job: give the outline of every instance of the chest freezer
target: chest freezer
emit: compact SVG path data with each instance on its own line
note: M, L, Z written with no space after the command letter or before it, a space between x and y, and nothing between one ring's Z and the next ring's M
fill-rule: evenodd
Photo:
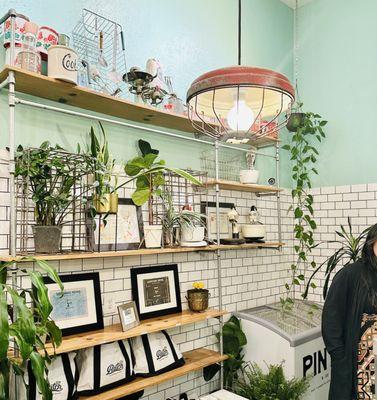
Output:
M225 390L220 390L210 394L199 398L201 399L199 400L248 400L245 398Z
M310 386L304 400L324 400L328 398L330 379L330 357L326 350L321 333L321 327L322 307L318 305L316 309L312 308L313 303L300 300L296 300L292 310L283 313L279 303L248 309L234 314L241 319L241 325L248 341L245 347L245 362L256 362L263 370L267 371L267 365L283 363L285 374L288 379L295 377L299 378L306 377L310 379Z

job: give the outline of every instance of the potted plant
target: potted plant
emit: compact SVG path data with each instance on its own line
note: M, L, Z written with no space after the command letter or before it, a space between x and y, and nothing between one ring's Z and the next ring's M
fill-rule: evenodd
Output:
M286 127L287 127L288 131L293 132L297 132L298 129L304 125L305 121L306 113L302 111L302 109L303 103L299 102L301 103L297 103L296 107L293 110L288 119Z
M242 330L240 321L237 317L233 316L223 325L222 333L223 341L223 351L228 357L223 363L223 372L224 388L232 391L245 366L244 356L242 353L243 348L247 343L247 338ZM220 364L213 364L203 369L203 376L206 381L210 381L221 369ZM219 340L221 334L217 333L215 337Z
M173 204L171 192L163 191L161 196L164 209L164 216L162 219L162 225L164 237L164 246L172 246L176 244L180 238L180 242L203 242L205 233L204 223L206 216L202 214L192 211L187 205L183 210L179 211L176 210ZM178 239L178 232L180 237Z
M47 295L47 290L40 272L27 267L21 269L31 279L34 289L20 288L9 283L10 269L14 267L14 262L0 262L0 399L9 399L11 389L10 380L13 373L21 377L23 382L29 366L35 378L38 389L44 400L52 400L52 392L48 380L48 368L51 358L46 351L45 344L46 338L50 341L54 348L60 345L62 336L59 329L50 317L52 306ZM33 262L55 282L59 285L63 292L63 286L55 270L44 261L28 258L27 260ZM33 305L28 304L26 295L30 296ZM17 354L14 353L17 347Z
M261 368L256 364L254 362L253 364L246 366L242 375L236 382L235 387L235 393L247 399L254 400L268 400L272 399L287 400L301 400L309 388L309 380L305 378L294 378L289 380L285 377L282 365L268 365L268 372L263 372Z
M117 210L117 196L116 192L111 190L111 176L115 163L115 161L109 152L109 147L105 131L100 121L99 124L101 135L99 139L96 134L92 126L90 131L89 162L89 168L93 177L93 182L92 184L94 192L93 197L93 206L97 214L106 214L113 210Z
M143 140L138 140L138 146L140 155L127 162L125 166L125 172L131 178L122 183L118 188L127 184L132 181L136 181L136 188L132 195L133 202L137 205L142 205L149 201L149 224L144 226L145 240L145 246L148 248L157 247L161 247L162 232L163 226L153 224L151 201L153 197L162 195L162 188L165 182L164 172L170 171L175 173L189 181L195 185L201 186L201 182L186 171L176 168L168 167L164 160L158 160L159 150L153 149L149 143Z
M204 282L193 282L193 289L189 289L187 292L187 296L186 298L188 302L189 309L194 312L201 312L205 311L208 307L209 299L209 293L208 289L204 289Z
M36 224L33 227L35 247L36 253L54 253L59 252L60 248L62 228L65 218L70 211L70 206L76 198L73 193L73 189L75 185L87 172L86 166L77 155L65 152L59 145L53 146L47 141L42 143L39 148L24 149L22 146L18 146L15 158L15 177L22 177L22 185L25 197L31 192L31 198L35 205L34 210L35 220Z
M247 152L246 155L246 160L248 168L248 169L240 171L240 182L244 184L255 184L258 182L259 176L259 170L255 170L256 154L256 149L253 148L253 149Z

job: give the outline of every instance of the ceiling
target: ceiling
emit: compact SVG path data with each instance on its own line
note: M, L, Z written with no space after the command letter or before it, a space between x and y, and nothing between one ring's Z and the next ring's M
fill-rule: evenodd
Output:
M294 8L295 8L296 0L281 0L281 1L289 6L289 7ZM314 0L298 0L298 3L299 7L303 6Z

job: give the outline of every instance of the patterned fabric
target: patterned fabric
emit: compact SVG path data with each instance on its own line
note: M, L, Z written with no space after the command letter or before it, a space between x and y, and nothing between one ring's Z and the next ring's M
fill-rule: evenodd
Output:
M358 399L375 399L375 366L373 350L373 339L377 337L377 315L372 315L364 314L362 318L361 329L361 337L358 348L358 371L357 375L358 383Z

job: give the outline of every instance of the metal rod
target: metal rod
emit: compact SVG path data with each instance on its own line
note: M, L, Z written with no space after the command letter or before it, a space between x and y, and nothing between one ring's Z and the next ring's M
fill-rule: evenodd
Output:
M214 145L215 149L215 173L216 183L215 187L216 197L216 241L219 246L220 243L220 219L219 202L220 187L218 182L219 178L219 142L216 138ZM222 293L221 256L221 252L219 248L216 251L217 263L218 285L219 310L223 310ZM223 355L223 337L222 333L223 325L223 321L220 317L219 330L219 336L220 354ZM220 388L222 389L224 384L223 379L223 363L221 363L220 376Z
M150 132L161 134L166 136L178 138L184 140L195 142L211 146L213 146L213 142L208 141L201 139L181 135L157 129L117 120L113 119L80 112L74 110L70 110L38 103L26 100L20 98L16 98L16 103L33 107L41 109L63 113L68 115L77 116L88 119L101 120L99 121L111 123L116 125L125 126ZM249 149L227 145L219 142L219 147L226 148L248 153ZM276 156L263 153L257 152L256 153L257 155L273 158Z
M279 190L276 194L277 198L277 204L278 224L278 239L279 243L282 243L282 234L281 213L281 203L280 192ZM277 142L275 147L276 149L276 179L277 187L280 188L280 146L278 142ZM282 247L280 244L279 246L279 250L281 253L282 249Z
M0 83L0 90L6 87L7 85L8 87L9 82L9 78L7 77L4 81Z

